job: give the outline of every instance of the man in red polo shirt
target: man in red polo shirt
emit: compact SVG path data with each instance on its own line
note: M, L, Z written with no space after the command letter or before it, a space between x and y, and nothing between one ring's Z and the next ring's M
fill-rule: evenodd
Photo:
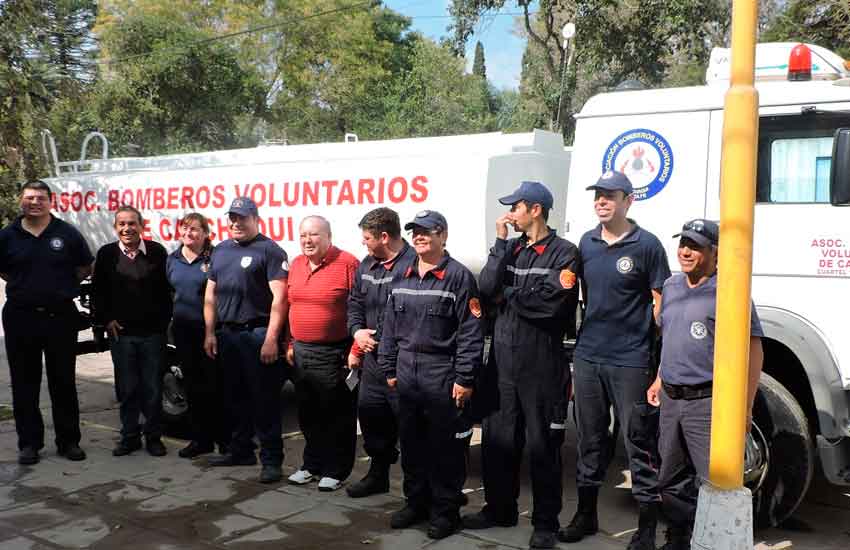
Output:
M300 223L300 242L302 253L291 262L289 276L289 326L291 338L286 360L294 367L293 378L296 388L300 428L306 440L301 468L288 478L291 483L302 485L319 478L319 491L335 491L350 474L354 463L356 439L356 392L346 386L348 356L354 345L347 329L347 300L359 262L354 256L332 245L330 223L320 216L309 216Z

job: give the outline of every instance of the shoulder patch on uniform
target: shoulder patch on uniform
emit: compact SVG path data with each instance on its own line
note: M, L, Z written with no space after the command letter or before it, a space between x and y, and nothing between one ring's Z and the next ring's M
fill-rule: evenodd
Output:
M560 283L564 289L571 289L575 286L577 278L575 273L568 269L564 269L560 271L559 278Z
M469 308L472 315L477 318L481 318L482 314L482 310L480 302L478 298L471 298L469 301Z
M283 260L281 264L281 268L286 271L290 270L289 269L289 265L287 260Z

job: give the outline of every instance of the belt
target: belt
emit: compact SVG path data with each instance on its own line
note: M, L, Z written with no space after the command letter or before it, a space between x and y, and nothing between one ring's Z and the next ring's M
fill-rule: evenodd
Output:
M243 322L219 322L217 327L235 331L244 331L262 327L267 327L269 323L269 318L259 318Z
M662 382L663 389L670 398L674 400L692 400L704 398L712 396L712 382L708 382L695 385L680 385L670 384Z
M52 314L67 313L72 308L76 309L72 300L55 303L47 306L23 304L8 302L7 305L11 308L20 311L26 311L38 313L45 313Z

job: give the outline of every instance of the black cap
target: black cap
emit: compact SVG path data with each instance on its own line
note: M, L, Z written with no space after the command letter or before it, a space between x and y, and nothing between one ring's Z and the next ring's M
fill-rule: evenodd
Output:
M631 195L633 192L633 187L631 182L626 175L620 172L609 170L602 174L595 184L587 187L586 190L594 190L599 189L615 191L618 190L622 191L627 195Z
M548 210L552 208L553 204L553 196L547 187L540 182L532 181L523 181L518 189L511 194L499 199L499 202L504 205L513 205L520 201L526 201L531 204L539 204L544 208Z
M448 227L445 217L437 211L429 210L423 210L416 214L413 220L404 225L404 230L410 230L417 226L423 227L427 229L433 229L438 228L447 229Z
M254 201L247 197L238 197L233 200L227 213L232 213L241 216L253 216L258 217L258 210Z
M694 219L684 224L681 232L673 236L675 238L688 238L703 247L710 245L718 246L719 240L719 227L717 223L713 221L705 219Z

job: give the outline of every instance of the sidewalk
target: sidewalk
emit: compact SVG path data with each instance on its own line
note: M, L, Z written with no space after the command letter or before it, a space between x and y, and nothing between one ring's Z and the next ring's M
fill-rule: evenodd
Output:
M424 525L415 529L393 530L388 527L390 514L402 506L400 467L394 466L391 494L353 500L342 491L320 494L314 484L302 488L286 484L262 485L256 482L259 467L208 468L203 458L191 461L178 458L177 451L185 442L167 438L168 456L154 459L141 450L120 459L110 454L117 437L117 405L114 400L111 366L107 355L80 357L77 374L82 411L83 448L88 452L88 460L76 463L57 456L49 432L40 464L27 468L16 463L16 439L13 420L0 421L0 546L3 550L65 548L168 550L224 548L308 550L313 549L401 549L426 548L433 550L526 548L532 530L526 512L516 528L459 533L441 541L427 539ZM290 387L284 417L286 459L283 472L288 475L298 468L303 442L295 422ZM603 534L582 541L583 550L621 550L628 541L629 532L617 539ZM467 510L477 510L481 503L478 448L473 448L472 467L468 482L470 505ZM0 404L10 403L8 369L4 363L0 369ZM359 458L350 482L364 475L368 464L358 443ZM603 519L605 524L630 529L634 516ZM52 425L46 386L41 395L46 424ZM572 513L574 503L566 499L563 521Z

